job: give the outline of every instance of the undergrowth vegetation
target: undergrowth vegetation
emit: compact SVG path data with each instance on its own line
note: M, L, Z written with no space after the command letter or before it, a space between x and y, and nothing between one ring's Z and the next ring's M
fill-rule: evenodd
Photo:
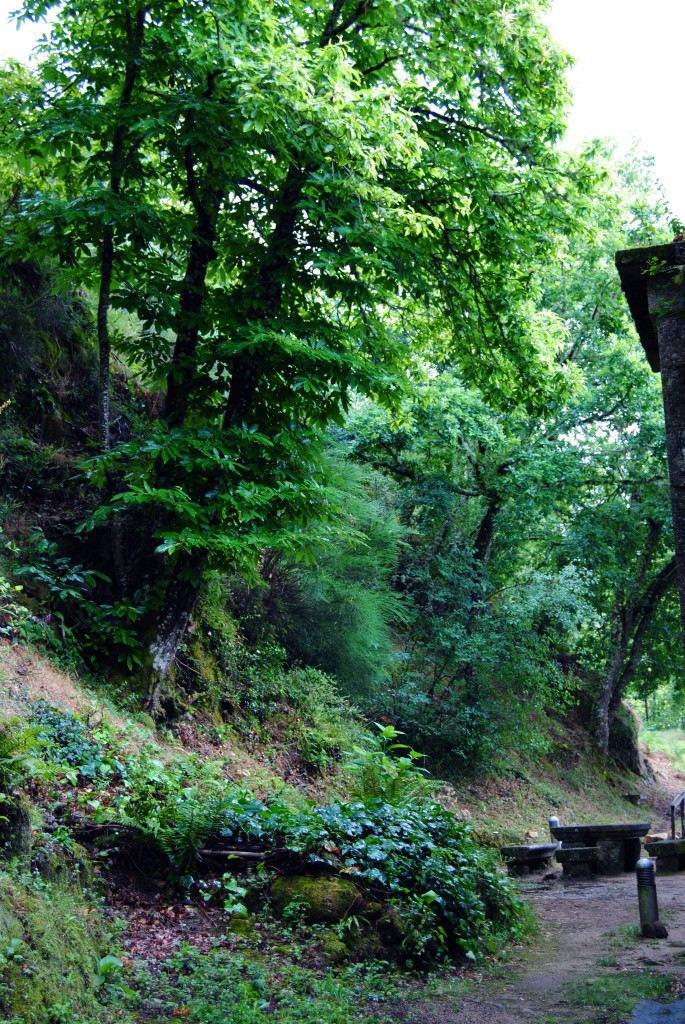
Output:
M362 1021L372 1024L392 1024L392 1011L382 1005L402 990L396 980L382 969L351 967L341 972L319 974L298 964L304 952L304 946L286 935L288 954L285 959L267 955L254 959L239 953L215 949L205 956L190 948L182 949L165 963L161 972L153 978L142 979L150 1021L168 1021L168 1013L181 1010L190 1024L261 1024L266 1016L278 1024L351 1024Z
M352 800L320 804L288 789L259 798L251 789L227 781L225 761L204 761L196 755L180 752L171 758L152 742L127 751L110 727L87 730L78 716L39 701L30 710L31 734L43 759L53 766L52 788L62 786L70 814L62 819L61 830L67 834L70 822L82 831L90 822L117 834L117 827L130 830L169 865L172 880L187 892L208 891L203 880L208 872L204 849L230 849L237 865L242 852L264 852L266 865L290 858L303 870L351 877L365 899L396 906L405 922L402 943L405 958L431 959L442 953L473 957L495 948L500 935L519 935L522 909L493 855L475 844L467 828L433 800L424 770L415 765L420 756L400 741L393 727L380 727L377 739L345 755L342 770L355 795ZM259 897L268 892L271 874L263 868L246 874L243 893Z

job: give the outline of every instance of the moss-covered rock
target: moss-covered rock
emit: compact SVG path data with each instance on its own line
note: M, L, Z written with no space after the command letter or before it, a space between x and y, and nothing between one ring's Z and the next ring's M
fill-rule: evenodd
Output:
M21 798L9 798L0 802L0 860L8 861L16 858L24 866L29 866L31 851L31 830L28 804Z
M384 907L382 903L375 901L367 903L364 909L364 916L366 920L372 922L378 919L384 913Z
M252 919L243 915L233 913L230 918L227 930L232 934L247 937L253 934L254 928Z
M45 880L63 888L74 886L81 889L93 887L94 875L92 862L85 848L78 844L72 844L71 848L67 849L53 842L39 847L34 850L31 863L34 870Z
M387 946L394 946L402 944L407 935L408 930L406 923L402 918L400 913L395 907L390 907L378 918L375 924L375 929L383 944Z
M401 945L385 943L374 926L362 923L359 927L351 929L345 933L344 942L351 959L358 961L373 960L380 960L395 963L402 963L406 958L405 951Z
M333 930L326 930L322 935L321 940L324 953L328 960L332 963L339 963L349 958L350 952L345 944Z
M79 1020L79 1024L103 1024L111 1019L106 1009L97 999L95 976L99 959L112 951L108 946L106 935L98 914L85 904L77 891L48 883L38 876L7 871L0 874L0 1020L19 1020L24 1024L46 1024L53 1021Z
M334 923L344 919L358 908L362 901L361 894L352 881L335 876L326 876L286 875L275 880L271 888L272 901L277 912L281 914L295 903L302 908L303 917L310 923Z

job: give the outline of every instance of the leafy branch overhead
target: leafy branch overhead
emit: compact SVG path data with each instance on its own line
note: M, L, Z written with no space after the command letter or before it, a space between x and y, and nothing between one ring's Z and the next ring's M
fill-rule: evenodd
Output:
M35 616L7 591L3 626L11 635L48 634L56 645L77 637L88 663L111 661L135 677L155 715L174 671L198 672L189 656L199 601L220 579L240 637L276 644L289 662L329 672L375 716L397 722L463 768L496 757L507 728L530 744L541 742L536 722L548 706L567 706L581 678L592 691L601 746L622 695L652 664L670 676L671 553L658 400L636 349L608 258L613 247L652 240L667 222L643 162L616 160L603 142L566 155L556 145L563 128L567 58L549 37L537 0L494 2L192 0L111 2L24 3L21 18L52 17L34 69L9 64L0 72L5 302L1 346L16 379L0 406L7 459L0 467L12 501L36 487L75 495L70 514L42 512L8 552L12 575L44 613ZM47 433L70 454L52 462Z
M194 601L205 561L249 570L263 546L306 549L308 524L326 514L326 496L310 477L319 471L320 429L344 415L355 393L395 406L424 360L458 360L474 380L488 377L494 399L544 403L564 382L526 305L529 277L524 264L548 249L545 226L566 220L571 183L553 147L560 130L566 59L551 42L533 0L521 0L508 9L438 2L301 4L175 0L171 3L25 3L22 16L34 20L54 8L56 14L33 78L10 68L2 74L6 108L20 111L1 125L21 167L33 167L34 181L20 188L5 214L6 260L47 258L61 262L67 279L97 292L100 427L115 553L114 577L124 582L131 573L121 552L130 550L157 591L156 636L148 649L155 674L164 676ZM109 368L113 310L126 311L135 326L117 345L149 385L165 392L157 444L136 438L112 449ZM533 210L538 230L527 230Z

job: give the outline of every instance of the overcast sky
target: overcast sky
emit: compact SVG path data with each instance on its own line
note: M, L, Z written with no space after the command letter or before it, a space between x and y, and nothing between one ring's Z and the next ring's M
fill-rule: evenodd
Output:
M594 136L613 136L626 151L636 139L655 159L655 168L674 213L685 221L685 134L682 129L685 86L681 48L685 33L685 0L554 0L547 21L554 35L575 58L576 64L571 74L571 85L575 96L567 140L571 146ZM0 59L11 55L25 61L39 31L33 26L26 26L18 33L11 27L5 27L8 14L20 4L20 0L0 0Z
M685 220L685 134L683 130L683 65L680 50L685 34L685 0L555 0L547 20L554 36L575 57L576 63L569 78L575 99L566 140L572 145L595 136L613 136L624 150L629 148L633 140L639 140L643 149L655 157L655 169L673 211L681 220Z

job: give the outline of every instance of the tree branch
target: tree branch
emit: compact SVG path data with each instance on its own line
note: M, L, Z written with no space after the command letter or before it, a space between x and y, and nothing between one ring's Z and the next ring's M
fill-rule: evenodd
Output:
M342 0L336 0L321 38L319 46L323 47L331 43L337 38L342 35L350 28L357 24L372 6L371 0L360 0L352 13L342 21L337 24L335 23L342 10L343 4Z

